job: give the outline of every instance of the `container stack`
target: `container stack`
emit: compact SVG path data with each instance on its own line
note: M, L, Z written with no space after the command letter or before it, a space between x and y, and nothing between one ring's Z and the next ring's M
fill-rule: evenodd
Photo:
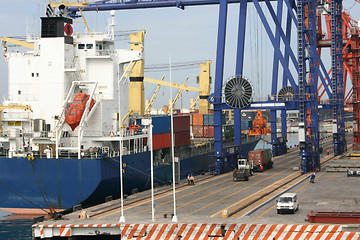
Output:
M214 114L193 114L192 117L192 131L194 138L214 138ZM226 122L225 114L221 114L221 119L223 127L222 131L223 133L223 137L233 136L234 134L233 125L224 125Z
M204 137L207 138L213 138L214 136L214 115L212 114L204 114Z
M223 138L227 140L233 138L234 136L234 125L223 125L222 128L222 134Z
M153 135L153 150L155 150L172 147L171 146L171 132L170 134L171 128L171 120L169 116L153 116L152 119L152 123L153 127L152 131Z
M171 148L171 116L152 116L153 132L153 150L156 150L166 148ZM190 145L190 116L188 115L173 116L174 145L175 147L179 146Z
M174 116L173 121L174 139L174 143L175 147L180 146L189 145L190 143L190 115L181 115L177 116Z
M203 138L204 136L204 115L202 114L193 114L192 117L192 131L194 138Z

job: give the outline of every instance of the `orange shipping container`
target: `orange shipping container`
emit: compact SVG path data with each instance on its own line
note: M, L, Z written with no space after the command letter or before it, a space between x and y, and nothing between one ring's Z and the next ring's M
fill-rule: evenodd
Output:
M192 122L193 126L203 126L204 122L203 114L193 114L193 118Z

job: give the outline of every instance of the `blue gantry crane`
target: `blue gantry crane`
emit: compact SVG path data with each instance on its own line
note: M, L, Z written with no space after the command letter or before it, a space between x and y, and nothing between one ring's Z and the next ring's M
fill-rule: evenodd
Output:
M188 6L219 4L219 18L217 42L214 93L207 99L214 105L214 139L217 175L227 171L227 163L241 154L241 110L248 109L269 109L271 113L271 142L273 146L273 155L280 155L286 152L286 110L299 110L299 136L301 163L301 169L303 173L320 168L318 115L319 105L317 89L320 80L330 100L330 104L321 105L322 108L333 109L334 149L335 154L342 154L345 150L344 112L343 108L344 102L343 85L341 20L342 0L331 0L331 32L332 62L333 72L330 88L327 83L330 78L324 65L317 51L317 8L325 3L325 0L280 0L273 1L263 0L270 17L266 18L263 9L258 0L163 0L143 1L139 0L121 1L104 0L88 4L84 7L68 7L71 16L76 17L79 11L97 11L152 8L177 7L184 10ZM253 4L274 49L273 68L271 94L266 101L253 101L253 90L250 83L243 74L247 8L248 4ZM236 59L235 76L224 83L224 60L227 18L228 4L239 3L240 7ZM224 148L222 141L222 129L221 114L224 109L234 109L234 138L235 147ZM297 31L297 58L290 44L294 25ZM282 134L279 138L276 133L276 121L277 111L281 111L281 124ZM283 71L281 82L279 85L279 65ZM282 26L282 19L286 19L285 30ZM276 13L271 2L276 2ZM275 32L271 31L275 25ZM282 16L285 11L286 17Z

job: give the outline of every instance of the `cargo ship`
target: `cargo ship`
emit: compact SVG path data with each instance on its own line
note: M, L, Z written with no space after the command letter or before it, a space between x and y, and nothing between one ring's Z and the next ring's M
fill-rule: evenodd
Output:
M60 15L41 18L41 35L28 36L26 44L16 43L30 49L22 51L8 51L4 47L4 56L8 64L8 96L1 107L0 166L0 209L17 214L44 214L43 209L68 209L76 205L88 206L102 202L108 197L116 198L120 197L119 190L120 160L122 161L124 193L128 195L150 188L150 166L151 152L154 157L154 178L155 186L170 183L172 179L170 116L127 117L129 101L128 96L129 83L126 78L132 63L143 59L143 52L115 48L113 19L106 33L73 33L72 19ZM187 174L200 174L211 170L215 164L213 140L213 115L187 114L174 117L174 141L176 169L176 179L185 178ZM260 137L243 135L241 147L232 146L233 125L228 125L224 122L223 132L224 148L239 151L245 155L255 147ZM232 169L232 159L228 159L226 168ZM152 135L150 136L150 126L152 126Z

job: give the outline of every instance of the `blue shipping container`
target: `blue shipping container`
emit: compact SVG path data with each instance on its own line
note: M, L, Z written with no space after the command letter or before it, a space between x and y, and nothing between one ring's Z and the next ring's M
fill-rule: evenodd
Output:
M204 114L203 117L204 121L203 119L203 125L206 126L204 125L209 125L209 115L211 114Z
M212 125L210 126L214 125L214 115L212 114L204 114L204 126L205 126Z
M214 124L214 114L205 114L203 115L204 119L204 124L202 125L207 126L213 126ZM226 124L226 118L225 114L221 114L221 119L222 125Z
M170 116L153 116L152 119L153 130L152 128L153 135L159 134L168 133L171 131L171 125Z

